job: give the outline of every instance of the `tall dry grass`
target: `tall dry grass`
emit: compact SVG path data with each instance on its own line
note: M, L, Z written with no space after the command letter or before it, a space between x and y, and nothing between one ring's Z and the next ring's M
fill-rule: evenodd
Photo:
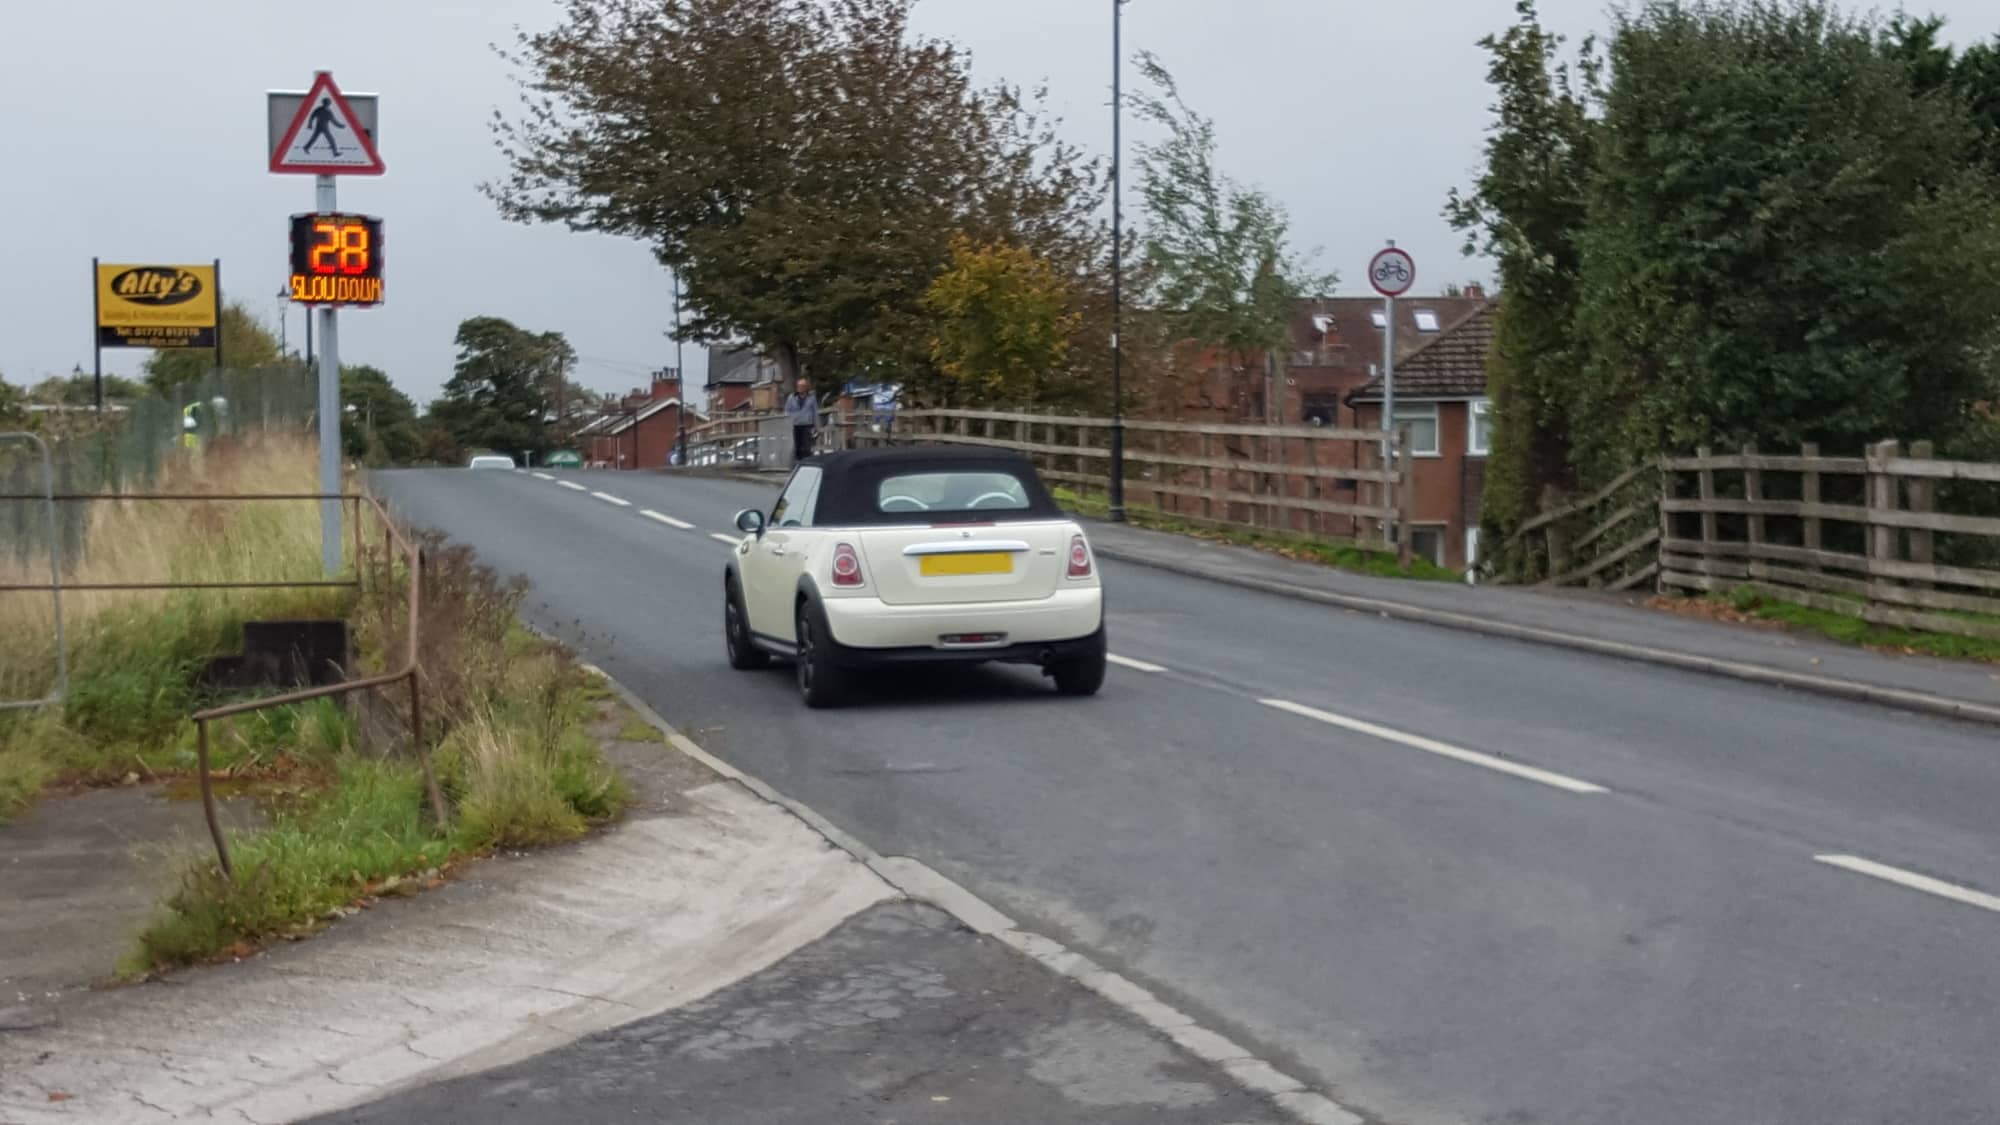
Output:
M0 817L19 807L50 779L62 776L89 781L176 768L186 753L185 720L195 704L195 674L208 658L239 649L242 622L261 617L340 616L350 599L344 592L323 589L263 591L70 591L63 600L70 677L63 704L34 711L0 713ZM166 502L135 499L92 503L80 557L63 560L67 584L175 581L281 581L318 578L318 508L313 502ZM293 435L255 435L223 442L169 463L149 491L210 495L317 491L316 445ZM0 593L0 699L41 698L53 690L57 670L54 605L46 593ZM47 583L47 567L7 554L0 564L6 583Z

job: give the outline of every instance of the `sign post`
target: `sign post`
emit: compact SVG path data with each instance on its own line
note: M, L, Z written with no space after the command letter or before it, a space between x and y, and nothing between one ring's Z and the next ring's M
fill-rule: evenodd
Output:
M1416 271L1413 259L1407 252L1397 248L1392 239L1386 248L1376 254L1369 265L1368 274L1371 283L1384 300L1384 345L1382 427L1383 432L1382 457L1384 470L1394 469L1390 460L1394 433L1394 377L1396 325L1395 300L1409 291L1414 284ZM1398 488L1408 490L1411 482L1399 480ZM1396 527L1396 536L1401 537L1404 529Z
M95 402L98 413L104 411L102 352L104 347L187 348L213 348L221 364L219 260L206 265L147 265L107 264L92 258Z
M341 493L341 412L337 309L340 304L378 304L381 298L380 265L377 255L378 223L370 237L364 224L338 224L336 175L380 175L385 169L373 139L377 106L371 97L365 119L343 95L327 71L320 71L304 96L282 93L267 94L267 119L274 120L290 107L291 119L270 146L270 172L315 175L315 221L308 224L315 233L332 237L306 250L309 269L300 272L299 223L293 221L293 271L290 286L292 299L306 304L319 317L317 414L320 449L320 491L324 497ZM342 504L336 499L321 501L322 563L328 576L340 571L343 538L341 534ZM372 286L358 284L372 272ZM355 242L348 231L363 231Z

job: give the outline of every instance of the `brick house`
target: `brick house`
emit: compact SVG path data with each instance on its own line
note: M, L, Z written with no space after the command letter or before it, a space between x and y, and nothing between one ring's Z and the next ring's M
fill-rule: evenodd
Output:
M1491 446L1491 417L1487 386L1487 360L1494 342L1497 302L1481 301L1473 310L1426 339L1424 345L1396 364L1394 422L1410 428L1413 453L1412 544L1416 553L1440 565L1463 570L1476 558L1486 460ZM1347 402L1361 428L1380 428L1382 415L1382 380L1376 376L1348 396Z
M616 469L665 468L678 442L684 407L679 376L663 375L654 379L649 390L636 390L607 405L604 411L579 434L588 442L587 462ZM699 425L705 418L699 411L687 410L689 426Z
M708 348L708 374L704 386L707 410L714 413L775 409L781 397L782 371L779 364L748 344Z
M1373 297L1321 297L1302 300L1293 315L1281 415L1273 419L1265 409L1266 374L1261 360L1238 369L1214 354L1181 355L1176 366L1200 373L1179 381L1179 399L1170 416L1191 421L1204 414L1217 421L1257 423L1270 420L1292 425L1311 424L1353 428L1356 414L1348 399L1379 374L1384 352L1386 321L1381 299ZM1470 286L1463 296L1400 299L1396 306L1396 349L1399 364L1436 340L1448 326L1465 319L1487 302L1479 286Z

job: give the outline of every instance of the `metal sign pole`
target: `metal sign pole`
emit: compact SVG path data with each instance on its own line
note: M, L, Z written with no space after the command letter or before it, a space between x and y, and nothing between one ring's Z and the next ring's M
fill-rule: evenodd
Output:
M99 258L93 257L91 267L91 281L93 300L93 313L92 330L94 357L94 387L93 396L96 413L101 416L105 408L102 366L102 329L101 298L99 274Z
M1385 459L1389 448L1389 437L1394 431L1394 372L1396 324L1395 315L1395 297L1384 296L1385 323L1383 375L1383 408L1382 429L1384 433L1383 446Z
M333 496L342 492L340 372L338 359L336 307L328 304L316 310L321 318L318 346L318 431L320 446L320 490L323 496ZM342 505L338 499L322 499L321 504L322 561L327 576L336 575L341 569L342 541L341 533ZM316 204L319 211L329 213L337 211L336 180L333 175L317 175L316 180Z

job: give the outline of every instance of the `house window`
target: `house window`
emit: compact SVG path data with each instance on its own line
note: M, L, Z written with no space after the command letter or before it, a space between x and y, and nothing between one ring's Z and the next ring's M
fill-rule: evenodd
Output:
M1385 329L1388 323L1385 311L1378 309L1370 313L1371 321L1376 329Z
M1413 555L1428 560L1435 566L1444 566L1443 553L1445 528L1437 525L1428 526L1412 526L1409 530Z
M1491 405L1489 400L1473 400L1469 405L1469 426L1467 450L1469 456L1487 456L1491 451L1492 428Z
M1303 400L1303 421L1307 426L1333 426L1337 425L1339 395L1307 394Z
M1394 411L1392 429L1397 430L1407 428L1410 435L1410 446L1412 454L1418 456L1436 456L1440 453L1438 404L1431 403L1398 403Z
M1436 333L1440 331L1440 323L1438 315L1434 310L1426 309L1419 309L1414 312L1415 323L1420 332L1427 333Z

